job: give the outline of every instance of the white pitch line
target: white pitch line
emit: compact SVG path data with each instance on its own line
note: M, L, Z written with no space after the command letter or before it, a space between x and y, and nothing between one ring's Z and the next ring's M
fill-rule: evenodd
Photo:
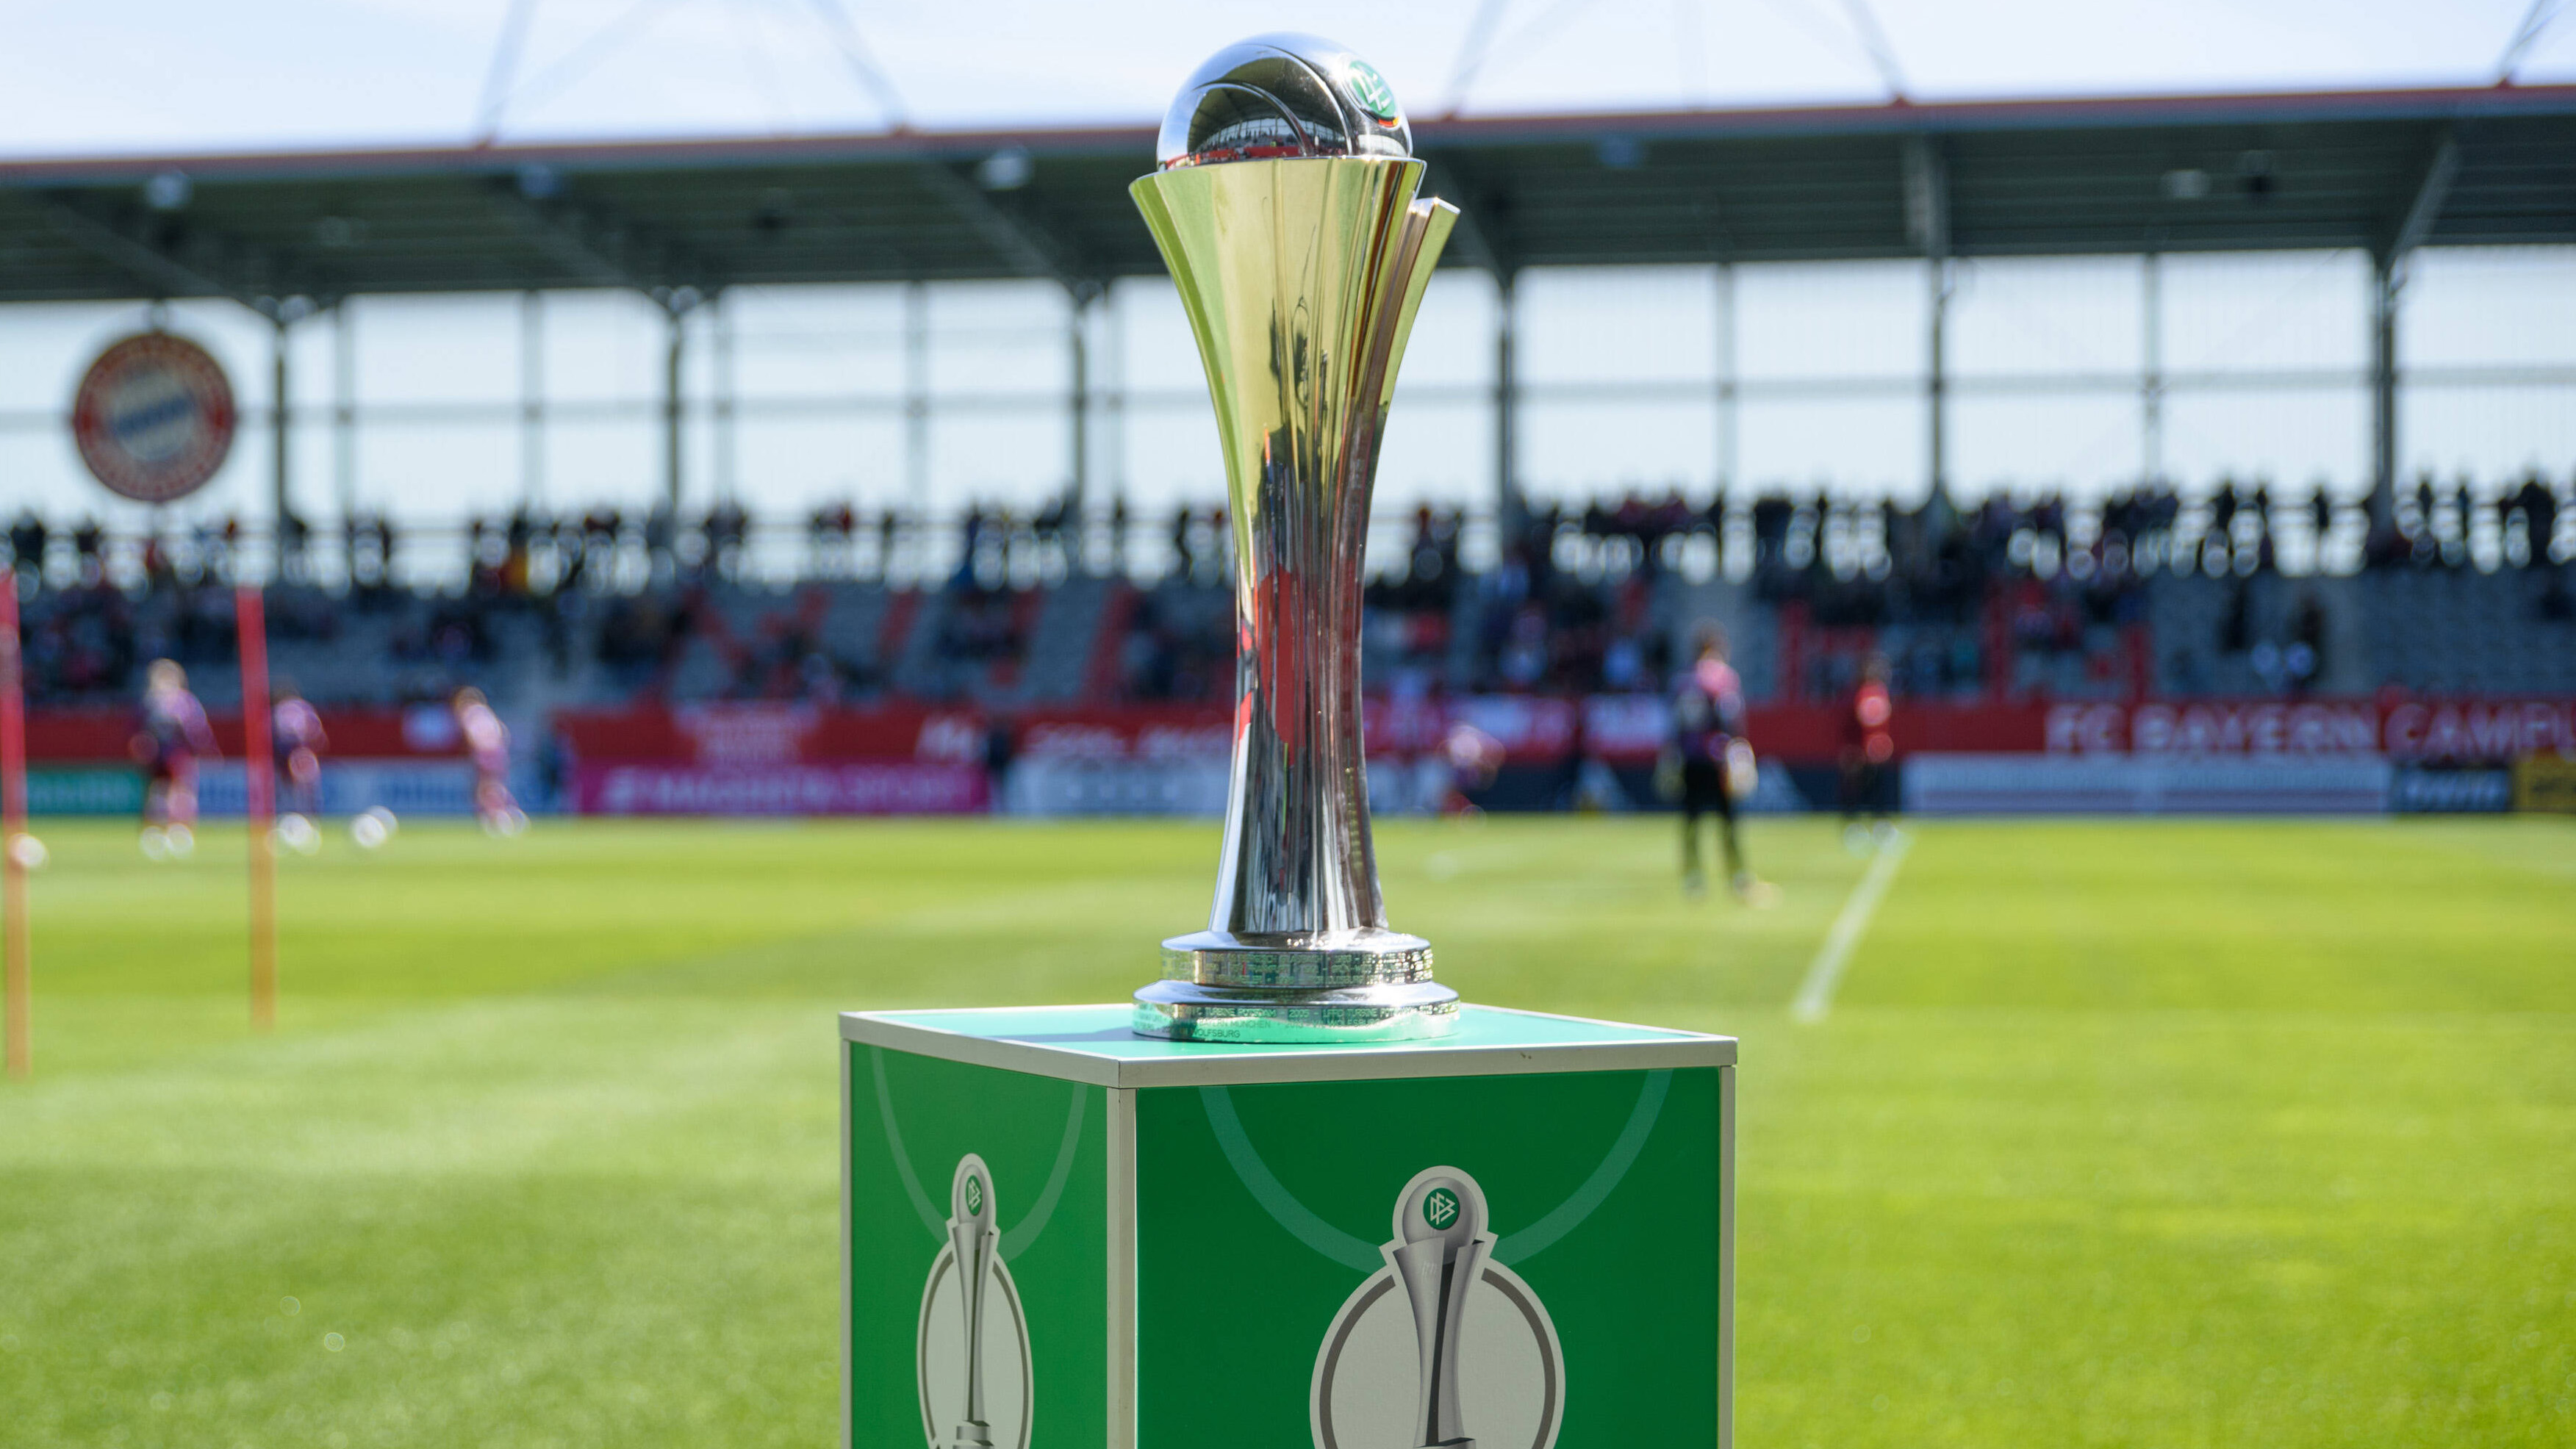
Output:
M1893 880L1900 862L1910 846L1911 835L1900 832L1878 850L1865 874L1846 901L1807 972L1791 1007L1792 1018L1805 1024L1821 1021L1828 1013L1834 993L1846 969L1850 957Z

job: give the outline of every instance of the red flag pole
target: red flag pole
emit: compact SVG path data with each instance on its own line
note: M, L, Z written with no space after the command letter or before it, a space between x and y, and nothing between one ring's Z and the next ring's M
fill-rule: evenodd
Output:
M236 588L237 637L239 647L249 835L249 905L252 1025L263 1033L274 1028L276 991L275 931L274 774L263 598L257 585L241 585Z
M5 976L5 1066L10 1076L24 1081L32 1072L31 993L31 932L27 914L26 863L23 854L27 811L24 734L24 709L17 586L14 568L0 566L0 918L0 959L0 976Z

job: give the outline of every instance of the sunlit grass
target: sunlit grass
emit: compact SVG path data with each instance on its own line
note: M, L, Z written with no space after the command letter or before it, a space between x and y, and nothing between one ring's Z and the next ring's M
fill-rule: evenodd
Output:
M2576 830L2561 822L1941 824L1923 827L1826 1023L1793 1027L1782 1009L1862 865L1823 822L1756 822L1755 862L1786 889L1769 913L1680 898L1668 821L1563 819L1381 825L1382 864L1394 923L1435 941L1442 975L1477 1000L1728 1031L1744 1037L1740 1420L1744 1444L2560 1444L2576 1435ZM1118 999L1152 973L1154 942L1204 921L1216 843L1209 824L572 825L548 822L514 843L418 824L375 856L332 844L284 867L281 1032L248 1032L239 832L218 826L186 866L147 865L122 827L47 824L54 863L35 880L39 1080L0 1091L0 1442L9 1445L814 1445L836 1422L836 1008ZM1229 1427L1230 1443L1303 1446L1304 1425Z

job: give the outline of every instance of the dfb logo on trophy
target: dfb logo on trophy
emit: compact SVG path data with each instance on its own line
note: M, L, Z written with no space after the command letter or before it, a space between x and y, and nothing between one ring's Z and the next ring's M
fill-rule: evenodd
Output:
M1310 1409L1315 1449L1553 1449L1565 1399L1562 1352L1553 1322L1530 1284L1496 1260L1484 1193L1470 1174L1442 1165L1417 1174L1396 1198L1393 1239L1379 1249L1387 1265L1366 1279L1338 1311L1320 1349L1313 1374Z
M1033 1382L1025 1313L1016 1286L1002 1258L991 1174L980 1156L969 1153L960 1160L953 1177L947 1237L931 1268L922 1299L916 1358L922 1424L929 1449L1028 1449L1033 1421Z

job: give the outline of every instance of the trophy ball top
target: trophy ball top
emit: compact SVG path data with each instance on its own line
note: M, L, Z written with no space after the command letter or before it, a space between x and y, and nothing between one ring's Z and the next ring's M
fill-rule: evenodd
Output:
M990 1175L979 1156L969 1153L959 1163L952 1185L952 1211L955 1221L982 1229L992 1227L994 1216Z
M1167 111L1158 136L1158 165L1165 169L1230 161L1290 157L1411 156L1410 127L1391 87L1376 69L1345 47L1327 39L1298 33L1273 33L1238 42L1219 51L1194 72Z
M1435 1169L1420 1175L1398 1199L1394 1225L1398 1241L1407 1244L1440 1239L1452 1253L1485 1231L1486 1208L1481 1191L1462 1174Z

